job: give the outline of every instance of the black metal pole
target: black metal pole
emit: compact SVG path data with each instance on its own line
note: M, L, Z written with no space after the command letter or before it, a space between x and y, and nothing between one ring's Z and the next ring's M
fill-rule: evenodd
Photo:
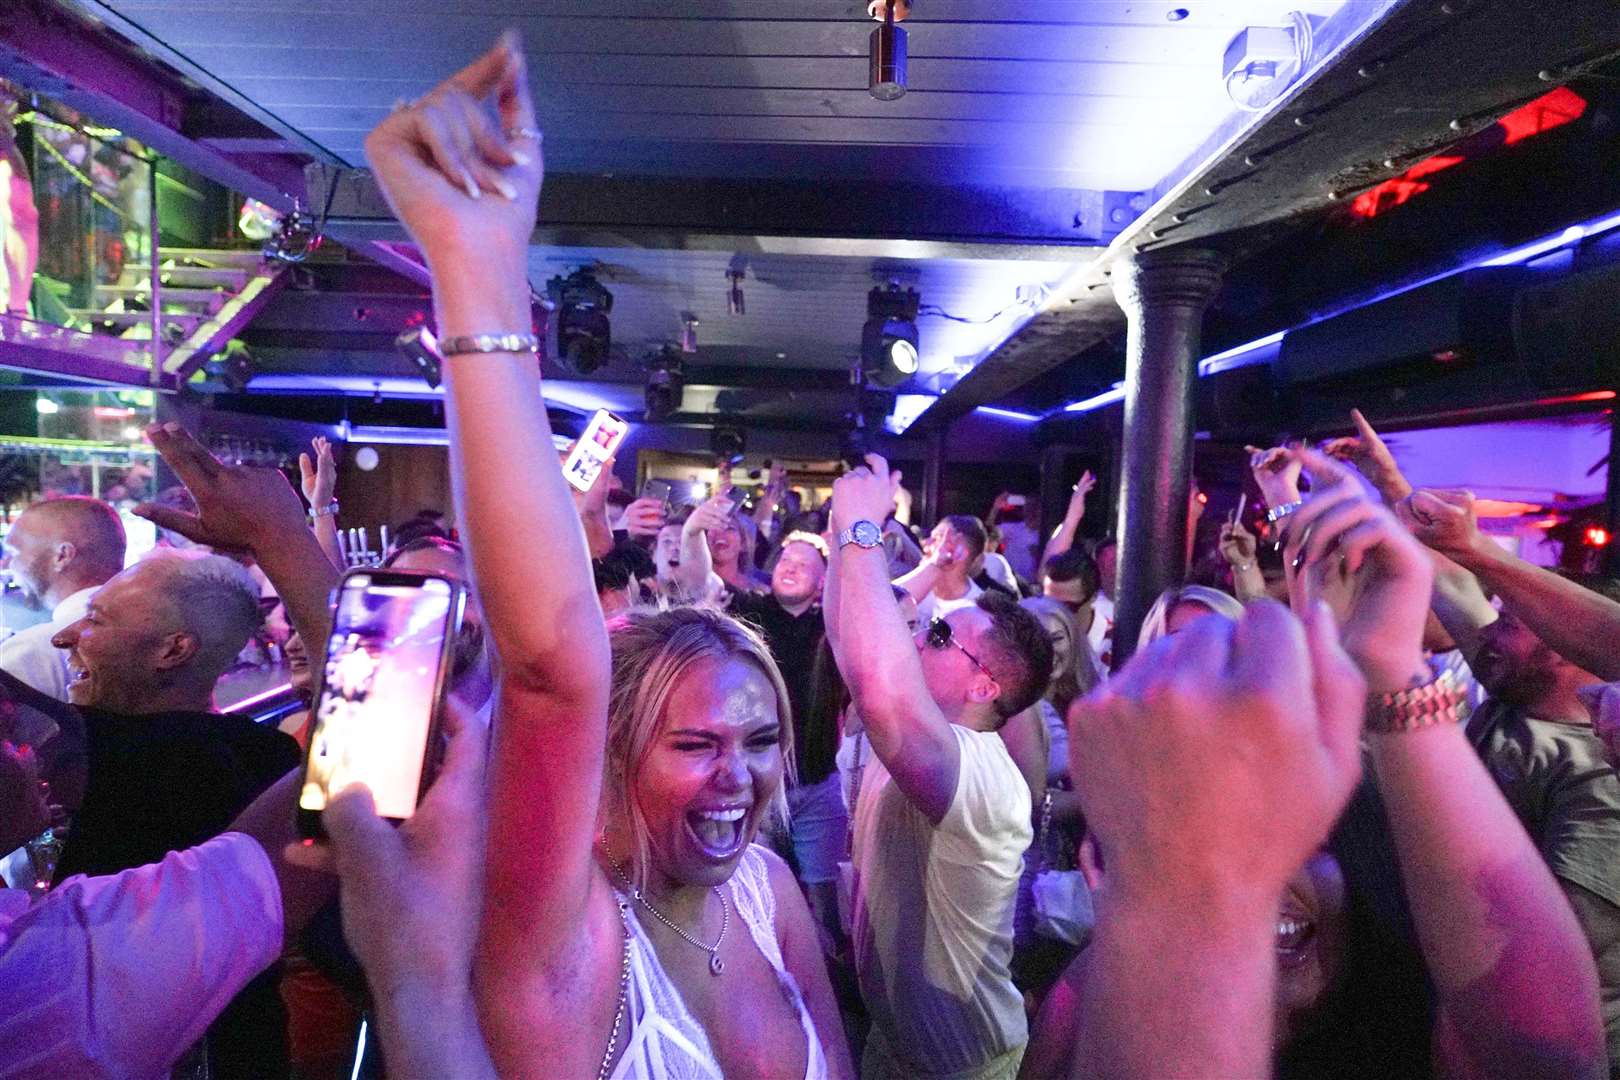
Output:
M1610 435L1606 490L1605 525L1609 541L1603 552L1601 560L1602 573L1611 577L1620 576L1620 408L1610 409Z
M1116 666L1132 655L1143 619L1159 594L1182 580L1186 570L1186 538L1193 438L1194 396L1203 312L1219 288L1226 259L1217 253L1197 248L1143 256L1114 270L1115 296L1128 317L1126 389L1120 477L1119 579L1117 591L1113 654Z
M944 463L946 428L937 428L929 433L923 480L921 515L920 526L926 530L932 529L942 515L942 476Z

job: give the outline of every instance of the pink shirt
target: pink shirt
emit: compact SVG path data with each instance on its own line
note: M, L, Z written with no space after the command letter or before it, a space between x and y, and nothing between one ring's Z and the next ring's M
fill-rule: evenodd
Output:
M271 862L258 842L240 833L227 833L197 846L114 876L71 878L20 915L6 902L19 895L0 890L0 1078L60 1076L138 1080L163 1077L237 992L281 953L283 932L281 898Z

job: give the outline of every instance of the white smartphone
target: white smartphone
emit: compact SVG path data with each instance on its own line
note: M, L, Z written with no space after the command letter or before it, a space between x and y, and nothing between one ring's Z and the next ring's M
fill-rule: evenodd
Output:
M616 451L628 432L629 426L627 422L606 410L598 410L568 455L563 465L565 479L579 491L588 491L596 481L603 467Z
M326 645L298 808L298 829L304 838L321 838L320 815L330 797L354 781L365 782L371 790L378 815L396 822L410 817L420 796L431 781L444 692L450 666L453 641L462 619L466 595L460 586L440 576L361 568L347 573L338 587L332 633Z

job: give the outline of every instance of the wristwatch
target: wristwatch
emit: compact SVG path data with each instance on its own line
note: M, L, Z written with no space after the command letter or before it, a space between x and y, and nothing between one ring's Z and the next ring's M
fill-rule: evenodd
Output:
M881 546L882 534L879 526L868 520L859 520L838 535L838 543L841 548L852 543L862 548L870 549Z

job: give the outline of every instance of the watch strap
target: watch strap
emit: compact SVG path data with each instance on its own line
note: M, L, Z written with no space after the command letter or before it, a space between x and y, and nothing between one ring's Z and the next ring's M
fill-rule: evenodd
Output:
M1369 702L1365 723L1366 731L1378 733L1406 732L1439 725L1461 723L1466 717L1464 706L1466 696L1450 670L1445 670L1425 684L1405 690L1373 696Z
M861 548L872 549L881 546L882 540L881 529L870 521L863 520L856 522L841 532L838 536L838 544L840 548L853 544ZM857 533L863 525L869 527L873 533L874 539L869 543L858 538Z

